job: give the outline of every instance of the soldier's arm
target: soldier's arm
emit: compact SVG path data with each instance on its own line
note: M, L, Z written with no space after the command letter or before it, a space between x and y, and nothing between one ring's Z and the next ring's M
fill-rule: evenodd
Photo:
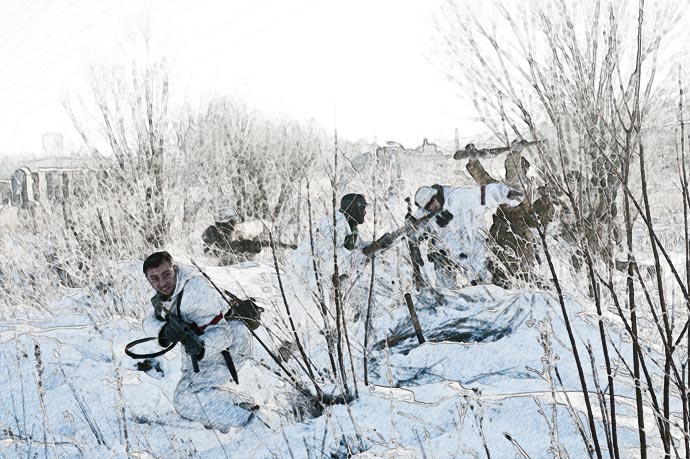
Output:
M478 159L474 158L467 163L466 168L475 181L479 185L487 185L493 183L498 183L498 181L492 177L488 173Z
M182 304L183 319L188 322L192 322L201 327L210 323L220 315L224 314L229 308L218 292L214 290L203 277L195 277L186 284Z

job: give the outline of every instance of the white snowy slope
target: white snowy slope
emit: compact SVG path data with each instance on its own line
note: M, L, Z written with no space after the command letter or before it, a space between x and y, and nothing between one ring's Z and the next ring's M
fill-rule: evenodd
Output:
M348 404L328 406L317 418L298 410L305 402L258 344L254 342L256 362L241 369L239 386L229 385L234 397L260 406L256 418L248 427L221 433L178 417L171 403L179 372L181 356L178 348L159 358L149 371L139 371L136 361L123 354L126 343L144 336L140 320L104 316L98 305L114 298L87 290L73 291L60 302L49 306L53 316L42 320L30 318L0 328L0 347L2 396L0 410L0 453L7 458L45 457L50 458L304 458L331 457L432 458L521 457L519 447L531 458L549 457L555 444L574 458L588 456L573 415L585 424L583 399L558 302L551 294L539 291L507 291L494 286L475 286L455 292L440 292L447 300L441 305L432 294L412 293L427 343L418 346L405 302L393 297L373 314L369 351L369 386L363 383L361 316L350 328L358 397ZM206 268L207 273L221 286L241 296L253 296L265 309L266 321L285 314L273 265L247 263L235 266ZM145 298L151 293L140 277L140 265L134 264L110 286L114 292L127 285L128 297L113 300L127 302L127 309L140 309L140 318L149 308ZM584 345L599 339L594 316L572 301L566 307L577 328L581 357L586 359ZM635 442L631 388L621 388L619 439L625 456ZM317 363L326 346L316 333L298 330ZM275 352L281 339L290 340L290 332L279 338L259 328L259 335ZM299 300L288 294L289 302L310 304L309 294ZM554 379L553 364L558 368L564 388ZM584 367L590 381L592 369L588 363ZM601 356L595 355L601 379ZM621 352L628 353L628 344L620 343ZM557 424L557 438L549 434Z
M110 282L78 290L66 290L61 301L25 309L33 314L0 325L0 458L32 458L213 458L504 458L589 457L580 430L589 432L579 377L559 300L552 293L536 290L505 290L492 285L419 292L411 286L411 271L403 242L371 261L352 282L360 300L367 297L372 265L376 271L367 349L369 385L364 385L364 346L366 306L345 305L352 359L344 342L347 387L353 392L353 366L358 396L349 403L317 408L295 389L289 378L254 339L254 361L240 369L240 385L227 384L232 399L260 406L249 426L220 433L178 416L171 399L180 375L180 361L188 357L178 348L156 359L149 369L124 354L126 343L152 334L142 328L152 292L141 273L141 262L123 263ZM293 333L273 263L266 262L203 268L219 286L241 297L254 297L265 310L257 335L307 389L314 392L294 343L297 334L320 378L332 380L322 318L309 281L295 276L310 272L310 260L293 258L280 265L281 280L295 328ZM564 291L575 292L564 305L572 326L598 424L600 445L606 447L596 392L608 390L596 314L579 279L564 278ZM405 170L404 192L387 197L376 235L402 225L406 207L400 196L411 196L418 184L458 183L466 173L461 164L444 157L435 162L420 153L413 157L400 156ZM618 436L622 458L639 458L633 387L616 379ZM620 338L623 327L616 315L605 309L607 338L629 363L632 344ZM410 292L426 342L419 345L403 295ZM614 372L628 382L628 370L610 346ZM345 388L320 380L324 391L337 395ZM142 345L137 352L154 352L158 347ZM193 255L178 251L173 255L183 261ZM362 237L370 240L371 225L365 226ZM658 452L659 444L650 444L650 457ZM425 265L424 276L433 278L433 269ZM585 348L592 344L594 367ZM592 387L594 369L601 387ZM360 189L351 181L347 192ZM645 423L653 430L653 418Z

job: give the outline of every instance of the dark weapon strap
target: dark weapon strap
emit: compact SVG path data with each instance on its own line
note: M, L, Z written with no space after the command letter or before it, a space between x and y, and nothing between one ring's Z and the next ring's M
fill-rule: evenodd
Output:
M157 340L157 337L148 337L144 338L138 339L127 344L125 348L125 353L132 358L137 359L155 358L164 354L173 349L177 342L173 343L167 347L159 351L151 353L143 354L137 354L131 350L134 346L150 341Z
M480 200L481 205L485 205L486 190L486 186L485 185L481 185L480 189L481 197L481 202Z
M177 298L176 305L176 313L178 316L178 318L182 319L181 316L181 302L184 290L181 290Z

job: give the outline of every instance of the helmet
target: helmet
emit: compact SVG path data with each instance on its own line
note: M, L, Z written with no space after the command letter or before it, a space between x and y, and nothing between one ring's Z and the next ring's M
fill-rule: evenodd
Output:
M362 224L364 220L364 210L368 204L367 203L365 197L361 194L351 193L343 196L341 199L340 211L344 214L359 224Z
M431 187L425 186L421 186L415 194L415 204L422 209L426 207L433 198L437 195L437 190Z
M226 207L218 210L216 216L215 221L221 223L225 223L236 222L239 220L239 216L235 208L231 207Z

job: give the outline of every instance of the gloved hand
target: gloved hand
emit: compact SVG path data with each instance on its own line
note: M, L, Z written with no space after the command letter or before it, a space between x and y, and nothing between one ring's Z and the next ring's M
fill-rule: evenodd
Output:
M344 247L348 250L353 251L356 246L357 238L357 234L347 234L345 238L344 243Z
M436 221L439 226L443 227L447 226L450 221L453 217L453 214L451 213L447 210L442 210L436 217Z
M183 337L177 334L171 326L166 322L161 328L158 334L158 341L159 345L163 347L167 347L174 343L179 342Z
M390 247L395 242L390 233L386 233L374 242L366 244L362 251L365 255L369 257L373 257L376 252Z
M201 361L204 357L205 353L205 347L200 347L202 348L198 349L194 346L184 346L185 352L189 355L195 357L197 361Z
M340 274L336 279L335 272L332 276L332 281L335 286L336 280L337 279L340 285L341 284L343 283L350 277L346 274Z
M160 321L165 321L164 317L162 313L162 303L161 299L157 296L156 296L150 300L153 306L154 310L154 315L156 319Z
M524 197L524 193L514 188L510 187L507 194L507 198L510 200L522 200Z

